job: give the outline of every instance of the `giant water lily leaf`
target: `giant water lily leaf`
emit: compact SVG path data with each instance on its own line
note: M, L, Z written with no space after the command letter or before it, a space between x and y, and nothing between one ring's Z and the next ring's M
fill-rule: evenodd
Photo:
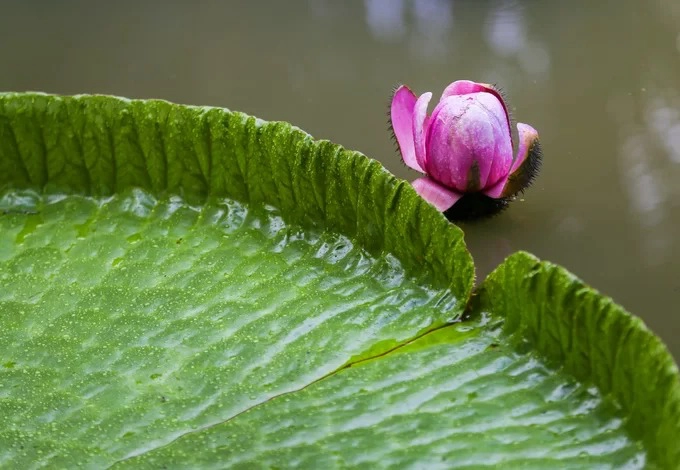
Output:
M496 312L504 317L503 329L509 340L519 348L529 347L555 367L585 383L592 384L618 407L629 435L645 444L648 466L662 468L680 468L680 379L677 366L665 345L637 318L630 315L610 299L601 295L561 267L547 262L541 262L529 254L521 252L510 257L485 280L476 299L480 301L475 307L477 311Z
M230 111L106 97L56 97L37 94L0 94L0 386L0 463L12 467L223 466L429 466L436 467L527 464L580 468L589 464L638 467L651 462L667 468L678 464L678 387L677 370L664 347L638 322L555 267L547 267L524 255L508 260L485 282L473 305L469 303L474 271L460 231L375 162L282 123L267 123ZM575 290L585 295L554 295ZM572 341L582 333L588 342Z
M218 463L239 468L274 467L282 461L304 467L397 468L677 468L679 460L677 441L680 426L678 370L660 341L631 316L559 267L539 260L523 252L510 257L484 282L467 321L439 329L383 356L360 362L298 392L281 396L224 423L191 433L171 444L122 463L133 468L156 468L182 461L201 468Z

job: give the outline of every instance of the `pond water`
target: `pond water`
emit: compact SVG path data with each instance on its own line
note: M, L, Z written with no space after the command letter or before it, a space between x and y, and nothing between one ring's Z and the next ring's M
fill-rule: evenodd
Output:
M247 112L265 119L291 121L319 138L327 138L376 158L400 177L412 179L416 176L401 163L386 127L386 111L393 85L408 83L416 93L433 90L435 97L453 80L464 79L497 83L505 90L515 119L538 128L544 152L543 170L533 187L502 216L463 227L481 279L510 252L523 249L562 265L639 316L666 341L676 357L680 357L680 227L680 3L675 0L620 0L616 2L558 1L333 0L234 2L134 2L98 3L76 0L65 2L31 1L5 3L0 24L0 90L37 90L56 93L104 93L143 98L155 97L188 104L222 106Z

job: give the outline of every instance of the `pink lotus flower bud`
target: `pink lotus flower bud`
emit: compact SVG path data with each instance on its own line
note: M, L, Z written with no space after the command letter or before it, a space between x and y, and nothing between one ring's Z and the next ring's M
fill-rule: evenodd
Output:
M513 148L510 120L504 100L498 91L490 85L464 80L454 82L445 89L440 100L430 116L426 111L433 93L425 93L417 98L407 86L398 87L393 96L390 112L392 128L405 164L411 168L427 175L412 182L416 191L451 220L471 219L496 213L505 208L512 197L530 185L540 166L541 154L537 131L527 124L518 123L519 140L516 155Z

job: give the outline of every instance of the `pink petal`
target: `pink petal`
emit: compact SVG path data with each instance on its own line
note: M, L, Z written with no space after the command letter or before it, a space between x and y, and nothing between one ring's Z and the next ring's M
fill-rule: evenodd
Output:
M460 80L452 83L445 89L442 95L441 100L449 96L460 95L482 92L490 93L495 96L502 105L505 115L508 131L511 136L511 128L510 119L507 107L501 94L493 85L478 83L467 80Z
M445 88L442 94L441 99L451 96L468 94L480 92L486 92L489 86L482 84L478 83L468 80L459 80L452 83Z
M509 171L508 175L503 178L495 185L483 191L485 195L494 198L513 196L523 190L530 185L536 174L540 165L541 157L538 132L532 127L526 124L518 123L519 140L518 151Z
M504 132L507 120L504 117L504 111L502 105L490 94L486 93L479 95L478 101L480 105L488 111L488 117L490 124L495 120L496 125L491 124L495 132L494 149L494 159L490 161L486 180L482 188L494 185L508 174L513 162L513 145L511 132Z
M506 130L503 108L496 98L485 92L466 95L455 95L442 100L435 109L432 115L427 143L427 174L445 186L460 192L474 192L495 184L502 178L507 175L513 160L511 135Z
M441 185L427 176L413 181L412 185L419 195L438 210L444 212L455 204L463 195Z
M492 186L482 191L483 194L491 198L497 199L501 197L508 180L508 175L507 177L502 178L499 182Z
M510 170L511 174L518 170L521 165L525 162L530 153L530 148L538 139L538 132L532 127L523 123L517 123L519 145L518 146L517 154Z
M424 174L423 168L418 163L415 153L413 131L413 113L416 102L416 97L408 87L401 85L395 92L392 99L390 111L391 122L393 131L398 143L404 163L411 168Z
M426 163L427 159L426 150L426 132L429 126L430 120L427 114L427 108L432 96L432 92L428 92L421 95L416 102L414 109L413 120L413 132L415 152L417 162L422 169L427 173L427 168Z

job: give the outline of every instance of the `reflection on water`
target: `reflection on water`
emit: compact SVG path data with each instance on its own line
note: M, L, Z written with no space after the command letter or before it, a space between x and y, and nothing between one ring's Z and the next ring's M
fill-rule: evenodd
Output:
M519 65L529 77L545 79L549 78L550 60L549 52L539 40L530 38L527 30L527 26L523 9L514 2L501 2L497 7L490 10L485 30L487 42L496 56L516 60Z
M514 250L525 249L562 264L646 320L680 358L680 318L673 313L680 301L680 16L678 0L622 0L615 6L584 0L571 2L427 0L310 0L302 2L228 2L123 2L99 4L78 0L63 3L29 0L5 4L0 25L0 89L68 93L97 92L139 97L158 97L185 103L225 106L267 118L292 121L320 138L329 138L378 159L400 177L412 179L416 176L402 165L384 126L391 86L407 82L417 93L442 90L450 81L463 78L498 83L506 90L513 115L539 129L545 154L543 171L533 187L503 215L482 223L465 226L466 238L478 264L480 278Z

